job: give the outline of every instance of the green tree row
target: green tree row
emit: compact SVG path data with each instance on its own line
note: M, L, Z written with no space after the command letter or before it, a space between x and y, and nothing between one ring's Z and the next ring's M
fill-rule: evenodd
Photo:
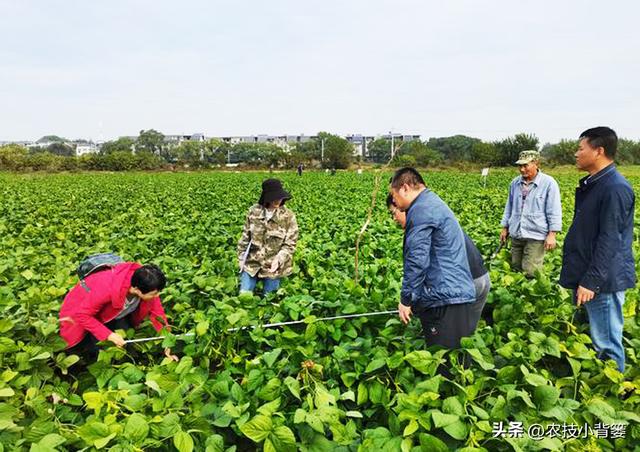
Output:
M42 138L39 142L51 143L44 147L33 147L28 149L17 145L0 146L0 169L20 171L37 170L108 170L155 169L174 166L202 168L220 166L229 163L258 168L294 168L302 163L304 166L343 169L362 158L354 155L355 148L349 141L337 135L321 132L314 138L304 142L292 143L286 150L274 143L261 143L247 142L231 143L216 139L201 141L184 141L178 144L167 143L163 134L154 129L140 131L138 138L124 137L102 144L99 154L75 157L75 150L63 139L53 135ZM469 163L491 166L510 166L516 161L520 152L533 149L540 150L544 162L551 165L574 164L574 155L578 144L577 140L562 140L558 143L541 146L536 135L521 133L498 141L486 142L477 138L460 135L408 141L380 138L368 143L363 160L379 164L390 162L394 166L416 166L421 167ZM640 164L640 142L621 138L616 161L621 164Z
M535 135L522 133L498 141L486 142L476 138L459 135L450 137L432 138L424 142L414 141L395 145L394 166L411 165L425 166L441 164L453 164L465 162L491 166L510 166L517 160L520 152L528 150L539 150L543 161L547 164L554 165L574 164L578 141L564 139L557 143L540 146L539 140ZM640 164L640 142L624 138L619 140L616 161L620 164ZM373 152L372 157L376 162L390 159L390 144L388 139L381 139L373 142L370 148Z
M0 146L0 169L16 171L31 171L100 170L120 171L138 169L156 169L173 166L202 168L220 166L227 163L244 165L250 167L281 167L294 168L300 164L342 169L347 168L353 162L353 147L346 139L324 132L319 133L317 138L306 142L296 143L286 150L273 143L255 143L241 142L233 144L216 139L201 141L184 141L178 144L167 143L163 134L152 129L141 131L137 138L124 137L102 144L99 153L75 157L75 149L67 144L67 140L54 136L43 137L39 142L50 143L46 146L26 147L14 144Z
M0 146L0 169L14 171L65 171L88 170L113 171L144 170L160 169L166 166L166 162L156 155L148 152L131 153L118 151L107 155L97 154L91 154L78 157L72 156L57 155L46 151L30 152L25 147L13 144Z

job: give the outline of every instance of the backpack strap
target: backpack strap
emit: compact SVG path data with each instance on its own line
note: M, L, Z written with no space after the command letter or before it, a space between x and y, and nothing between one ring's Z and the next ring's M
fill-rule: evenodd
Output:
M85 291L89 293L91 290L86 283L85 278L83 278L79 281L81 286L85 289ZM98 268L99 271L110 270L113 274L113 266L102 266L102 268ZM96 273L95 269L91 274L92 274Z
M84 279L81 279L80 281L80 285L84 288L86 292L90 292L90 288L86 285L86 283Z

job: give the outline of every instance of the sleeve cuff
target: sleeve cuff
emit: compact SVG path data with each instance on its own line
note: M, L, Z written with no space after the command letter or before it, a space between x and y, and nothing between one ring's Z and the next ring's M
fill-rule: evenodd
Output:
M562 226L561 222L553 221L548 221L550 231L560 232L562 230Z
M583 287L596 293L600 293L601 289L599 284L591 278L587 277L585 277L580 281L579 285Z
M113 332L107 328L106 327L103 331L102 329L97 333L99 334L94 334L94 337L99 341L106 341L108 338Z
M287 253L282 251L281 251L277 253L276 258L280 265L281 266L283 266L287 259Z
M401 298L400 302L405 306L410 307L412 307L412 300L410 295L402 295Z

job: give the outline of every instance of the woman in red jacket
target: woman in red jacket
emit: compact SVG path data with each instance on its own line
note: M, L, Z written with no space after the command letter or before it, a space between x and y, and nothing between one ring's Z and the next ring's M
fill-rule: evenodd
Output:
M166 278L160 268L152 264L142 265L135 263L125 262L108 269L94 273L86 277L84 286L79 283L66 295L60 311L60 335L66 341L69 352L83 355L94 361L98 353L97 341L109 340L120 348L126 344L124 338L113 330L136 327L148 317L156 331L169 327L158 293L166 286ZM170 349L166 349L164 354L173 359L178 359L170 354Z

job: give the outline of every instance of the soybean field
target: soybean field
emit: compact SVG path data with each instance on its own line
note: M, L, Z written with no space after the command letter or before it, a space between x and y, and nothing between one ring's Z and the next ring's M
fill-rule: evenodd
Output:
M546 255L544 274L530 280L510 269L508 248L497 252L500 223L509 183L518 170L492 170L485 186L479 173L424 172L427 185L446 201L489 264L492 286L484 317L473 336L464 339L461 351L427 350L417 318L405 327L394 314L321 321L325 317L397 309L402 278L402 233L384 205L390 173L382 174L376 205L359 247L358 280L355 276L355 242L370 209L376 174L370 172L306 173L196 172L192 173L0 174L0 451L140 451L388 451L640 451L640 337L638 289L626 291L624 340L627 368L622 375L613 363L597 360L585 323L576 320L570 292L557 285L562 259L561 246ZM104 343L97 362L89 365L67 352L59 335L58 314L63 296L78 281L74 271L84 256L111 251L130 261L158 263L169 279L161 298L173 330L163 340L132 344L122 349ZM286 205L296 213L300 234L291 277L285 278L279 292L263 297L238 294L237 244L248 208L258 200L262 180L278 176L293 197ZM573 215L574 188L582 175L575 169L550 172L561 184L564 233ZM128 339L157 336L147 321L141 329L126 332ZM634 167L621 168L636 190L640 187L640 173ZM260 325L304 319L304 323L266 329ZM451 379L439 375L435 370L443 361L451 366ZM180 358L178 363L165 358L161 351L169 345ZM457 358L464 352L473 359L466 369ZM635 257L640 257L636 228Z

